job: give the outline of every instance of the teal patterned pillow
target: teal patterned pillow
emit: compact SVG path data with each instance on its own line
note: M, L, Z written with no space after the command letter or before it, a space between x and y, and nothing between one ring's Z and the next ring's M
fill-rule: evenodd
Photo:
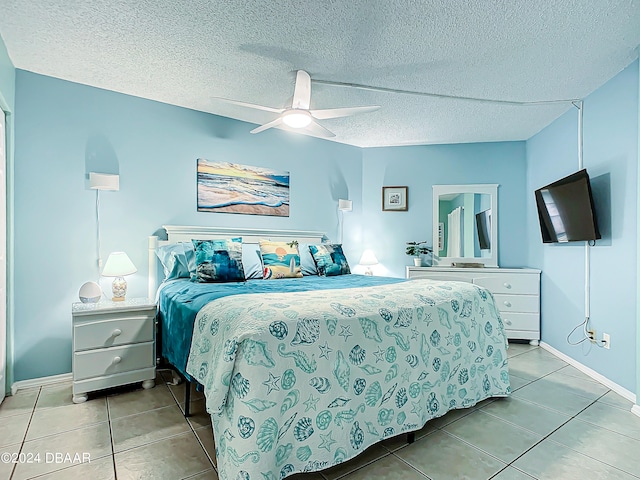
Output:
M192 275L191 280L203 283L206 282L240 282L245 281L245 277L242 260L242 238L232 238L230 239L202 240L192 240L195 252L195 258L196 270L195 275Z
M320 244L318 245L309 245L309 249L316 264L318 275L323 276L333 276L349 274L351 273L347 260L340 244Z

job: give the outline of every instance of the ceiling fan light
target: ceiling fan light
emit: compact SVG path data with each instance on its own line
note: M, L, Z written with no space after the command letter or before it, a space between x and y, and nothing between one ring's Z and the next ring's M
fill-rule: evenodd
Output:
M311 115L307 111L301 110L291 110L283 114L282 119L283 123L289 127L297 129L307 127L312 121Z

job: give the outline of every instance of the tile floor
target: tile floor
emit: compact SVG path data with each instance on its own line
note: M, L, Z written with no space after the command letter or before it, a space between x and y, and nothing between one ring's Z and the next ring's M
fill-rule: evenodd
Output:
M509 357L513 394L511 398L485 401L471 409L457 410L430 422L418 433L414 444L406 445L406 436L400 436L369 448L353 461L317 473L288 477L297 480L423 479L483 479L509 480L640 479L640 418L630 413L631 403L544 350L527 344L510 344ZM210 421L205 413L202 396L196 393L192 397L193 418L185 419L181 413L184 385L166 385L162 375L170 379L167 371L158 375L155 388L148 390L125 388L94 396L85 404L71 404L71 385L67 383L20 391L0 404L0 454L20 454L23 459L34 459L40 454L40 462L10 464L0 460L0 479L135 479L217 479ZM84 453L90 457L90 463L79 463Z

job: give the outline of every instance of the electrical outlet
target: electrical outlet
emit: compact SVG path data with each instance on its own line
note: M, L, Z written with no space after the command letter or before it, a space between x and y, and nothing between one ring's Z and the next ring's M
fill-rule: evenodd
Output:
M606 333L603 333L602 341L605 349L610 349L610 335Z
M591 329L587 331L587 335L589 339L592 343L595 343L596 341L596 333L595 329Z

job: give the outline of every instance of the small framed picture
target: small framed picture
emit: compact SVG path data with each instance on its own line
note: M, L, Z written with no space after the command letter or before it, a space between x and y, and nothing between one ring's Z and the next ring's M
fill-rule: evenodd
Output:
M408 211L408 186L390 186L388 187L382 187L382 211Z

